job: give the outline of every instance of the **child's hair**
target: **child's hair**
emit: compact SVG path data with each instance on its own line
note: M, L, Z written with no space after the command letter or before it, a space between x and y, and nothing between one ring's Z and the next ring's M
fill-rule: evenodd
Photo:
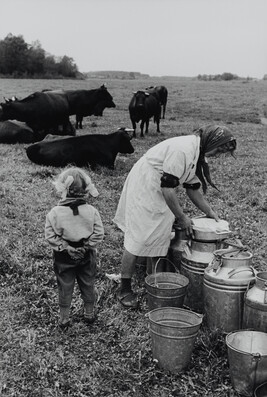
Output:
M97 197L99 194L97 190L91 180L88 174L79 168L73 167L65 170L61 173L59 175L54 182L52 182L55 187L56 191L60 194L62 199L64 199L67 197L82 197L88 195L88 193L94 197Z

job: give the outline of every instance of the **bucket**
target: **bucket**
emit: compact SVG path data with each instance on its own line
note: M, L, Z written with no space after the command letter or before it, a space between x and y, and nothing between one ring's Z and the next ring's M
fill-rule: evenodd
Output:
M201 325L203 316L194 312L185 309L177 308L165 308L152 309L148 314L150 325L150 334L152 342L152 350L153 358L157 360L160 367L171 372L176 373L187 367L190 361L194 345L199 329Z
M245 294L244 315L243 320L243 328L250 328L258 331L267 332L267 270L262 272L258 272L256 275L255 285L251 288L250 284Z
M163 272L157 273L156 271L160 258L156 264L155 269L155 273L146 277L145 282L147 293L147 297L149 310L164 307L183 307L184 300L189 282L188 278L178 273L167 272Z
M267 397L267 382L266 382L262 384L256 388L254 393L254 397Z
M226 342L228 350L228 356L230 371L232 385L237 392L238 393L244 396L253 397L256 387L260 385L267 380L267 334L263 332L248 330L241 330L230 333L226 336Z

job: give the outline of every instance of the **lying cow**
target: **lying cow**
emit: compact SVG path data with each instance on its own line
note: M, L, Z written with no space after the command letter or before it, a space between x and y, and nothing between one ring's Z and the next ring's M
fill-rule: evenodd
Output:
M163 119L165 118L166 104L167 106L168 91L166 87L164 86L151 86L147 88L146 87L146 91L156 96L158 99L162 107L162 117Z
M144 136L143 131L145 123L146 125L145 133L149 133L148 132L149 121L151 117L154 117L154 121L157 125L157 132L160 132L159 126L160 120L161 108L159 100L155 96L143 91L138 91L134 93L129 105L129 109L130 117L134 131L133 136L136 137L136 123L141 122L140 126L141 132L140 136L142 137Z
M76 115L76 128L82 128L82 123L83 117L93 115L98 116L102 116L105 108L113 108L116 106L111 95L108 91L104 84L99 89L84 90L68 90L64 91L68 100L70 110L68 115Z
M29 127L36 132L42 132L47 130L50 134L52 129L58 130L58 126L62 126L61 133L64 135L69 128L69 105L68 100L63 93L40 92L36 92L23 99L19 100L10 100L0 104L0 121L15 120L26 122ZM75 135L75 131L73 128L72 135Z
M31 143L36 142L36 135L32 129L24 122L22 122L14 120L8 120L6 121L0 122L0 143L6 143L10 144L21 143Z
M50 141L45 141L34 144L28 147L26 151L28 158L35 163L48 166L63 167L69 164L74 164L78 166L86 166L90 164L93 170L97 164L113 169L116 157L118 153L130 154L134 152L134 149L130 141L132 137L128 133L127 131L133 131L121 127L119 130L113 133L106 135L92 134L94 135L84 135Z
M43 140L47 134L52 135L58 136L69 135L75 135L75 130L72 124L69 122L66 127L66 131L63 131L62 126L56 126L55 128L51 128L46 130L39 131L35 131L31 128L24 122L19 121L15 120L8 120L6 121L0 122L0 143L12 144L19 143L34 143Z

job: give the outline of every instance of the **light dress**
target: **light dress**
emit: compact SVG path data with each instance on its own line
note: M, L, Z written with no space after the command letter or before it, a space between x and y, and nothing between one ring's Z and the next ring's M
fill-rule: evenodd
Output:
M179 178L180 186L184 183L195 183L200 181L195 175L196 169L196 165L199 157L200 143L200 137L192 135L171 138L163 141L148 150L137 162L133 167L127 177L122 191L115 216L113 220L118 227L124 232L124 248L133 255L151 257L166 256L170 243L172 226L175 219L174 215L167 205L161 190L161 177L164 172L170 174Z

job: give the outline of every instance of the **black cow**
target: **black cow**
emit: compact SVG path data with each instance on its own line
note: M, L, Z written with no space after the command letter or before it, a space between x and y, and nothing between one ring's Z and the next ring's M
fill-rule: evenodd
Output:
M83 117L93 115L98 116L102 116L105 108L113 108L116 106L114 102L112 97L105 86L106 85L102 85L99 89L83 90L68 90L64 91L67 97L69 104L70 110L69 115L76 115L76 128L82 128L82 123Z
M8 102L0 104L0 121L15 120L26 122L28 126L36 132L47 130L51 133L51 129L55 129L58 130L58 126L62 126L61 133L63 134L70 133L69 120L69 105L68 100L65 94L57 92L58 93L48 92L36 92L21 100L8 101ZM70 135L75 135L75 130L73 129Z
M138 91L134 93L129 105L129 109L130 117L134 131L133 136L136 137L136 123L141 122L140 126L141 132L140 136L142 137L144 136L143 131L145 123L146 127L145 133L148 133L149 119L154 116L154 121L157 125L157 132L161 132L159 128L161 108L159 100L155 96L143 91Z
M36 142L35 136L37 135L34 132L26 123L14 120L8 120L6 121L0 122L0 143L6 143L10 144L21 143L31 143Z
M166 104L167 106L168 91L166 87L164 86L151 86L146 88L146 91L156 96L159 100L163 110L162 113L162 117L163 119L165 118Z
M26 151L28 158L35 163L43 165L49 165L57 167L63 167L69 164L74 164L78 166L86 166L90 164L93 170L97 164L113 169L116 157L118 153L133 153L134 149L130 141L132 137L128 133L126 128L121 128L117 131L107 135L91 134L93 135L84 135L49 141L45 141L34 144L28 147Z

